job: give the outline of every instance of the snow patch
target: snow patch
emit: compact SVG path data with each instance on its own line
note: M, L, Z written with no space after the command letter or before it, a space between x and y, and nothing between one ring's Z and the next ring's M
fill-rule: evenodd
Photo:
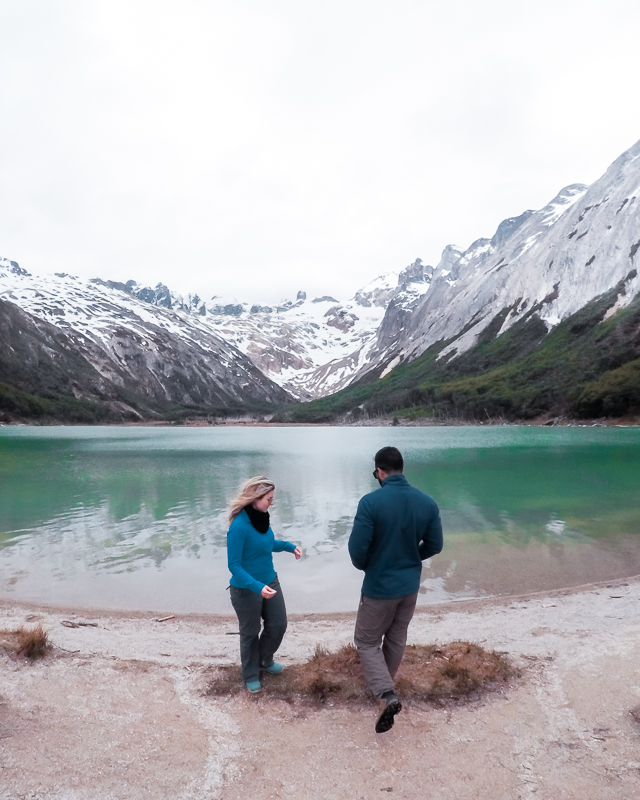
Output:
M555 224L559 218L586 194L588 187L574 190L569 194L562 195L558 201L549 204L539 212L542 217L542 224L549 227Z
M539 231L530 236L527 240L523 243L522 248L518 254L518 257L522 255L533 246L538 238L542 232Z
M381 374L380 379L385 377L399 364L401 360L401 356L396 356L387 366Z
M556 314L552 314L547 316L540 316L541 319L548 327L550 329L558 325L561 321L560 317Z

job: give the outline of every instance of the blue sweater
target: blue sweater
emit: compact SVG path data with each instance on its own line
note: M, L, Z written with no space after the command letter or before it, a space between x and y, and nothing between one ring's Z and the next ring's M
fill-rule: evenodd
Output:
M246 588L260 594L264 586L272 582L277 577L273 565L272 552L278 552L285 551L293 553L296 546L289 542L276 540L270 527L264 534L258 532L252 525L244 509L232 522L227 535L228 567L232 575L230 582L232 586L239 588Z
M380 489L364 496L359 503L348 545L349 552L353 565L365 573L362 589L362 595L375 598L396 598L414 594L419 588L423 560L441 552L443 544L442 527L438 507L432 498L411 486L402 474L393 474L384 480Z

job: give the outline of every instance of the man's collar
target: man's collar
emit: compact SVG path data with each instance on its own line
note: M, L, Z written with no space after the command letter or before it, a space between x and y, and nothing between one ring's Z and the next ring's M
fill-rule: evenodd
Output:
M405 476L401 472L396 474L392 474L387 476L381 484L382 487L390 483L406 483L407 481Z

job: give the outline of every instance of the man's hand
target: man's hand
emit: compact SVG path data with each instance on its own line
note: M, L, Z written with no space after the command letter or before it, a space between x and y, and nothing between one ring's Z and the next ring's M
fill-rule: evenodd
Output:
M302 556L302 549L298 546L295 547L294 553L296 560L300 559Z
M278 592L267 585L264 585L261 591L261 595L266 599L269 599L274 596Z

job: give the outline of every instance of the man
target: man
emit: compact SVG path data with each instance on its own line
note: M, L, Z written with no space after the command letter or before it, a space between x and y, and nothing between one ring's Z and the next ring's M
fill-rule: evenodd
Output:
M376 453L374 475L381 488L363 497L359 503L348 545L349 552L353 565L365 573L355 629L354 640L368 685L379 703L379 715L375 729L378 733L387 732L393 725L395 716L402 707L396 694L393 680L402 659L406 643L408 626L414 613L422 570L422 561L440 552L443 545L442 529L438 507L432 498L411 486L402 473L404 465L401 453L394 447L384 447Z

